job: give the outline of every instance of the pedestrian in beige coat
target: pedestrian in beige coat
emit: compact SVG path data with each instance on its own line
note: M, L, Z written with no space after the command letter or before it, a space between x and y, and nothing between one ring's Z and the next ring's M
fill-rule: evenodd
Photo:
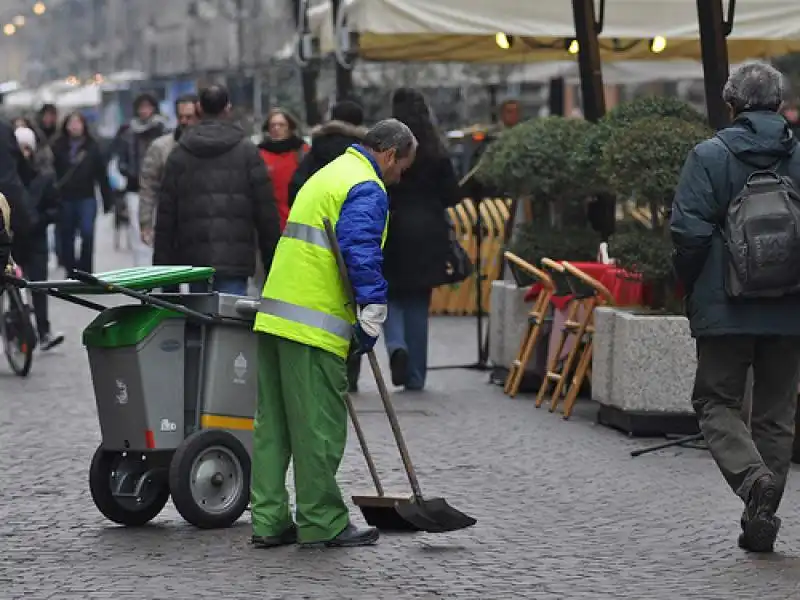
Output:
M197 100L196 96L188 95L177 99L175 106L178 122L178 126L175 131L164 135L158 138L151 144L146 153L142 165L140 177L140 196L139 221L142 241L152 248L158 197L165 165L170 154L175 147L179 138L186 128L195 124L198 119L196 104Z

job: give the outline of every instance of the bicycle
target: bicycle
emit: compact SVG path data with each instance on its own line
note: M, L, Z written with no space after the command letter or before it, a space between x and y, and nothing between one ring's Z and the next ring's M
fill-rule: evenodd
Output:
M29 292L7 281L3 281L0 287L0 334L3 344L3 348L9 365L14 374L21 377L27 377L30 372L33 361L33 354L37 344L37 335L32 322ZM19 280L23 278L22 270L12 261L6 268L6 274Z

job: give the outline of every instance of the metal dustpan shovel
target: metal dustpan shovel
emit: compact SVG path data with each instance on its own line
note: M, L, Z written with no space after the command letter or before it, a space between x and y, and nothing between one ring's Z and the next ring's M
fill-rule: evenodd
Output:
M385 496L374 462L368 449L365 438L350 398L346 395L347 407L377 492L377 496L354 496L353 501L359 508L369 524L385 531L420 531L439 533L459 530L473 526L477 520L450 506L444 498L424 498L392 403L374 351L369 351L368 357L384 408L388 419L413 493L411 497ZM331 222L325 217L324 224L329 243L336 259L342 281L351 304L355 309L356 305L353 291Z

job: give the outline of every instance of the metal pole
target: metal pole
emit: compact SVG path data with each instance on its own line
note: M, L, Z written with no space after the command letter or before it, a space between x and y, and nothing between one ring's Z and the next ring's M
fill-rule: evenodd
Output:
M565 79L562 77L550 79L549 86L549 95L548 99L549 105L549 112L551 116L564 116Z
M352 96L353 88L353 84L352 69L345 68L336 61L335 71L336 89L336 95L338 101ZM338 20L339 15L342 8L342 4L341 0L332 0L332 16L334 28ZM334 31L335 36L339 33Z
M726 23L723 10L722 0L697 0L697 6L707 111L710 125L716 129L725 128L730 122L729 111L722 97L722 91L729 75L729 63L726 39L726 35L730 30L734 4L736 0L730 0L729 19Z
M600 0L600 22L595 12L594 0L573 0L573 9L577 41L579 45L578 61L579 65L584 118L591 122L596 122L605 114L606 110L599 41L598 37L602 27L605 0ZM616 220L616 200L614 196L606 194L600 194L593 209L595 215L594 228L600 232L604 240L614 232Z
M595 16L594 0L572 0L577 42L579 46L578 58L580 75L584 117L591 122L597 122L606 112L598 35L599 25Z
M237 68L240 80L240 85L242 82L242 76L244 65L245 32L244 29L244 0L236 0L236 33L237 55Z
M301 68L301 79L306 115L306 121L309 126L317 125L321 120L317 101L317 83L318 67L314 64L309 64ZM300 12L301 4L301 0L293 0L292 2L297 28L308 32L308 17L307 10L301 17Z

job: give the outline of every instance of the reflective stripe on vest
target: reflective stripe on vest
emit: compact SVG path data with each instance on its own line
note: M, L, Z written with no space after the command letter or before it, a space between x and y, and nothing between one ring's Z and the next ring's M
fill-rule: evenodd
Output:
M303 241L320 247L327 250L331 250L330 244L326 232L312 226L291 221L287 223L282 235L286 237Z
M258 312L278 317L286 320L321 329L342 339L349 343L352 337L353 325L347 321L331 315L312 309L282 301L273 299L262 298Z

